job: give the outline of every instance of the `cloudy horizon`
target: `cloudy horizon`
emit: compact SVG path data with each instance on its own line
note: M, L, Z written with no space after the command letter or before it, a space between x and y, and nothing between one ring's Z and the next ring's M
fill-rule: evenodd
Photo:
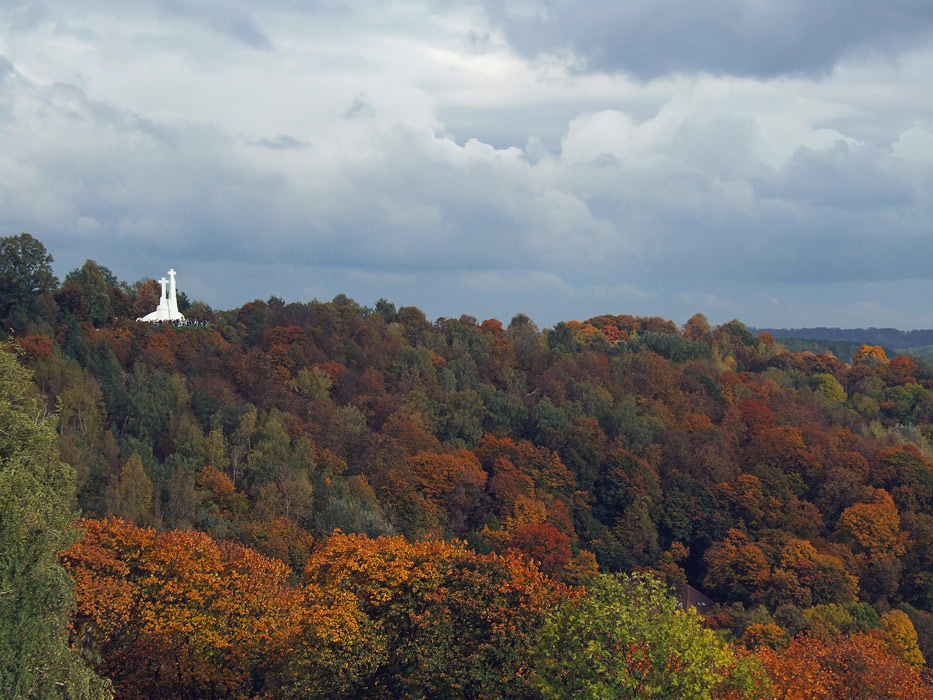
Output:
M59 277L91 257L128 282L178 269L180 289L216 308L233 308L256 298L329 299L341 292L371 306L380 297L439 316L499 317L525 312L542 326L604 313L664 316L680 323L700 311L717 324L736 317L757 328L810 326L932 328L933 250L933 8L911 0L885 3L718 0L700 5L684 0L659 5L643 0L583 5L561 1L336 3L147 0L136 3L9 0L0 10L0 236L30 232L52 252Z

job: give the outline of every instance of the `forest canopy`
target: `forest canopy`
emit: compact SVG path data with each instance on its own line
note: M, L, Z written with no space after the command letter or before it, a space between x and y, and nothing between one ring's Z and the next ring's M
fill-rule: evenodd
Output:
M699 697L756 697L772 684L791 698L812 697L792 678L814 676L827 697L841 697L839 669L862 663L866 697L929 697L926 663L933 655L933 374L926 362L865 343L847 364L832 355L790 351L767 333L754 334L738 320L714 327L699 313L681 327L663 318L608 314L540 330L531 319L428 318L417 308L380 300L371 309L341 295L330 301L290 302L274 297L222 312L182 295L178 306L198 327L137 323L159 302L159 285L150 279L127 284L93 259L58 282L43 244L27 234L0 239L1 329L19 361L6 351L4 373L29 385L31 411L58 418L39 425L42 440L26 450L56 475L47 481L54 533L42 549L71 573L77 595L70 626L58 634L124 697L558 697L568 688L622 687L634 668ZM619 638L596 672L562 633L600 629ZM675 657L655 656L651 633L676 628L696 646ZM692 591L708 602L688 617L673 600ZM607 629L597 610L615 604L625 625ZM686 659L699 659L705 673L691 676ZM4 416L26 410L11 403ZM83 519L70 530L76 507Z

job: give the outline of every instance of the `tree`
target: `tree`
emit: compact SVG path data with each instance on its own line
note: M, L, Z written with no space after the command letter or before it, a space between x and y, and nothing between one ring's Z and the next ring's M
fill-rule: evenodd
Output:
M686 322L683 328L683 333L686 338L693 341L706 341L709 337L711 329L706 316L701 313L697 313Z
M487 479L487 475L477 458L468 450L461 450L454 454L435 454L427 452L418 453L407 460L407 466L416 486L425 499L431 510L443 509L440 519L453 534L460 535L466 534L468 524L473 514L473 510L482 496Z
M135 283L130 291L134 296L134 300L130 310L130 317L135 318L142 317L155 310L159 304L162 290L159 282L149 278L146 278Z
M829 641L804 637L794 640L787 649L777 651L764 647L758 650L757 657L764 663L773 684L773 697L785 700L933 700L933 688L917 671L884 650L880 643L863 635L850 635Z
M301 590L302 623L298 635L292 644L283 668L274 681L278 691L270 697L300 700L334 700L359 697L358 691L387 659L389 651L386 646L379 621L368 618L353 594L347 591L327 589L309 583Z
M151 515L153 500L153 485L145 470L140 456L134 452L115 474L108 493L108 508L116 516L141 525L148 524L151 519Z
M845 390L833 374L826 373L818 373L810 377L810 386L817 392L823 395L830 401L834 403L839 403L844 402L847 398Z
M918 645L918 636L913 624L905 612L898 610L890 610L881 616L881 623L888 638L888 650L903 661L915 667L920 667L924 665L925 661Z
M758 544L749 540L745 533L733 529L729 531L724 539L712 545L706 553L707 574L704 581L704 587L718 598L725 600L747 601L754 596L758 595L766 585L771 575L770 565L764 552Z
M58 553L74 541L76 532L70 524L73 517L70 505L74 490L74 471L59 459L53 418L46 416L43 404L28 375L9 350L0 346L0 696L17 699L62 697L63 692L75 699L107 698L107 684L95 677L68 642L68 617L74 598L71 580L58 562Z
M528 556L539 565L542 571L551 575L555 575L562 571L571 560L570 538L548 523L526 523L515 528L511 533L510 546Z
M23 233L18 236L0 238L0 318L5 319L17 330L24 329L40 309L39 297L50 293L59 284L51 269L52 257L40 242L27 233Z
M858 580L846 570L842 561L831 555L818 553L811 543L805 540L790 539L781 550L779 564L785 574L792 577L813 604L844 603L854 603L858 589Z
M365 617L353 623L355 628L379 630L378 644L360 652L365 655L383 655L368 676L360 678L354 692L328 697L411 698L450 700L465 698L528 698L531 692L527 680L534 631L541 623L547 610L568 595L566 588L551 581L520 555L478 555L460 544L428 540L411 544L399 536L373 539L336 533L309 559L304 576L305 585L319 588L322 596L342 597L349 591Z
M843 511L836 525L836 534L844 542L849 545L856 556L856 563L863 592L871 601L891 595L897 589L901 566L899 558L906 551L900 531L900 520L898 511L890 495L882 489L876 489L868 503L856 503Z
M81 643L100 652L99 669L113 679L119 698L196 698L208 700L231 700L254 697L266 687L301 623L301 606L296 603L296 590L288 584L290 569L282 563L235 543L216 543L203 533L172 531L157 536L153 530L137 527L120 520L84 521L85 538L65 553L63 559L75 577L78 596L75 633Z
M100 266L95 260L87 260L81 268L71 271L66 277L66 285L74 284L77 288L77 296L80 302L82 316L96 325L109 321L113 315L110 294L110 288L117 288L117 280L107 267Z
M881 346L866 345L860 345L853 356L853 365L858 364L862 364L870 366L877 366L887 364L888 360L886 354Z
M716 693L733 691L736 698L758 697L762 679L756 664L741 660L704 625L695 609L684 610L661 582L651 577L603 575L588 587L584 597L564 602L548 616L537 637L534 681L546 699L644 700L677 698L681 700L710 700Z

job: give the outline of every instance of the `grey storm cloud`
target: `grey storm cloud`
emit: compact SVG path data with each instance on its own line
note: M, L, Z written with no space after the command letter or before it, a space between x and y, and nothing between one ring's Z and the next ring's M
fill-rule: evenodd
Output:
M921 195L917 190L909 169L887 150L868 146L854 146L839 140L835 146L827 150L801 148L773 180L762 187L762 194L860 214L868 210L891 208L906 209L916 204Z
M844 1L780 0L709 0L701 3L694 0L634 0L579 3L566 0L532 0L528 2L486 2L486 11L517 49L531 55L569 50L584 58L586 71L624 71L646 80L670 73L710 72L716 74L767 77L796 73L817 74L827 72L842 58L857 52L876 51L896 54L907 45L916 45L933 34L933 4L919 0L854 0Z

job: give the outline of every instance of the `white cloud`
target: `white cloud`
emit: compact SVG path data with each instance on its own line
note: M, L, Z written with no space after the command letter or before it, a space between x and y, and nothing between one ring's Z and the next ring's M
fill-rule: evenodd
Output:
M906 161L913 164L929 167L933 160L933 131L920 126L913 126L902 133L894 143L892 149L897 156Z

